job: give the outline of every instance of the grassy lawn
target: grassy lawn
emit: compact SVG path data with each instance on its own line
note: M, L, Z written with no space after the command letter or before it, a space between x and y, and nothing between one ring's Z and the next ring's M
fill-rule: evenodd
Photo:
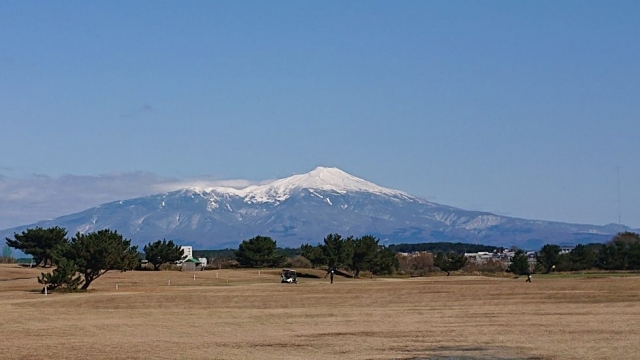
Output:
M630 277L636 277L640 276L640 272L590 272L586 272L574 273L560 273L540 274L536 274L532 275L532 277L544 279L552 279L575 278L595 278Z
M3 342L1 359L337 359L637 359L640 346L640 277L627 275L603 278L570 274L534 275L533 284L524 283L525 279L473 276L356 279L336 278L333 285L323 278L301 278L298 284L279 284L279 270L227 270L186 273L172 271L110 272L94 282L91 292L42 296L36 277L42 270L0 264L0 332Z

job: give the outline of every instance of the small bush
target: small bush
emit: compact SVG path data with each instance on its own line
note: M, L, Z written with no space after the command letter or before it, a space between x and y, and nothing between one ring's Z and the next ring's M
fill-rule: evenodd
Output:
M297 268L312 268L312 264L311 263L308 259L301 255L299 255L292 258L287 259L287 261L285 265L286 267Z
M239 267L239 262L235 260L227 259L214 259L207 265L206 269L212 269L210 270L221 269L235 269Z
M181 266L179 265L167 263L160 265L159 270L164 271L181 271ZM147 264L147 268L149 268L153 269L153 265L149 266Z
M397 257L399 264L399 269L398 273L406 275L415 276L426 276L430 273L436 271L437 269L434 265L434 261L433 254L425 252L420 253L407 255L398 254Z
M492 274L505 272L507 267L506 263L496 259L489 259L484 262L480 262L470 261L462 268L463 272L468 273L490 273Z

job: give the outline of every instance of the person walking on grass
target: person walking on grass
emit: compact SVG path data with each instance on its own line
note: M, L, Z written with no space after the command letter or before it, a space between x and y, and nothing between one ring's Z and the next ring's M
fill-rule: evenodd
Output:
M531 276L530 272L527 272L527 278L526 282L531 283Z

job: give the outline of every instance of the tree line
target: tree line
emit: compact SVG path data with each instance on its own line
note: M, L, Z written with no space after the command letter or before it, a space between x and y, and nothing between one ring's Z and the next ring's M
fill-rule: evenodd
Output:
M87 289L94 280L111 270L125 271L138 267L143 257L158 271L163 264L178 262L185 259L181 247L172 240L157 240L144 246L144 256L138 253L138 248L116 231L106 229L86 234L77 233L73 238L67 238L67 230L59 227L43 228L37 227L14 234L13 239L6 238L6 245L32 256L35 266L49 267L56 266L50 273L41 273L37 281L50 290L61 288L66 290ZM442 250L432 252L432 265L448 273L462 269L468 262L463 252L477 249L488 250L492 247L458 243L406 244L383 246L378 238L368 235L356 238L352 236L344 237L336 233L327 235L319 245L304 244L298 249L279 249L275 240L264 236L259 236L243 241L236 250L221 250L224 254L233 256L239 265L245 267L279 267L287 264L289 256L302 257L312 268L325 267L329 270L347 270L357 278L363 270L376 275L394 273L400 268L397 253L400 249L416 251L425 247ZM561 253L561 246L547 243L536 255L536 268L532 269L527 255L521 250L517 250L506 270L519 275L532 272L577 271L592 269L611 270L640 270L640 235L630 232L618 234L605 244L578 245L569 253Z
M301 255L310 261L313 267L326 266L330 269L345 269L353 272L355 278L359 277L361 271L368 271L373 274L377 275L382 274L390 274L397 270L399 265L395 252L389 248L379 243L379 239L370 235L355 238L351 236L345 238L338 234L329 234L324 239L322 243L315 246L308 244L301 245Z
M434 254L441 253L451 253L462 254L466 253L489 252L504 250L504 248L494 246L478 244L473 244L457 242L456 243L446 242L433 242L431 243L427 243L405 244L405 243L389 245L390 249L396 252L401 253L429 252Z
M6 238L6 245L32 256L35 266L50 267L56 266L51 272L41 274L38 278L38 282L46 287L49 291L60 289L71 291L79 289L87 290L92 282L110 270L118 270L122 271L131 270L139 266L141 258L137 246L131 246L131 240L125 238L116 231L106 229L84 234L78 232L74 237L68 239L66 229L59 227L44 228L38 227L32 229L28 229L19 234L15 233L13 239ZM171 240L159 240L148 244L144 248L146 260L154 266L154 270L158 270L162 264L175 262L184 259L182 249Z
M408 250L407 245L416 245L415 249L420 249L420 245L429 244L402 244L398 247L391 245L387 247L380 244L380 240L373 236L369 235L356 238L352 236L344 237L339 234L328 234L319 245L304 244L299 248L278 248L275 240L268 237L259 236L243 241L237 250L230 249L216 250L195 250L194 254L198 256L207 256L217 260L223 259L237 261L237 265L243 267L267 267L294 266L296 259L301 258L307 263L308 267L350 271L356 279L363 270L375 275L390 274L399 271L398 249ZM436 243L436 248L444 250L435 252L432 261L427 264L411 264L420 267L426 267L430 269L434 266L448 274L453 271L459 270L467 264L467 259L463 252L459 253L461 244ZM470 249L479 249L486 250L495 247L488 247L472 244Z
M236 253L237 249L225 248L226 249L208 250L193 250L193 256L197 258L217 259L236 260ZM276 252L290 258L301 255L301 248L276 247Z
M548 273L552 271L579 271L592 269L609 270L640 270L640 235L632 232L622 232L613 237L612 239L604 244L598 244L578 245L567 253L561 253L561 247L557 245L551 244L544 245L538 253L536 257L537 263L537 271Z
M368 271L374 274L392 274L398 267L398 261L393 250L379 243L379 239L369 235L357 238L352 236L344 237L339 234L329 234L324 238L323 243L316 245L304 244L298 249L289 249L289 255L300 256L304 257L313 268L325 267L329 270L344 270L353 272L354 277L358 277L362 271ZM279 267L285 265L288 259L288 254L277 247L277 242L269 237L258 236L241 242L237 250L232 252L240 267Z
M640 235L632 232L621 232L604 244L595 243L591 244L579 244L568 252L562 252L562 248L555 244L546 244L535 255L535 266L531 265L527 255L521 250L517 250L512 258L507 271L520 275L529 274L533 272L547 274L553 271L581 271L597 269L607 271L629 271L640 270Z
M6 238L7 245L32 256L36 266L51 267L55 265L55 269L48 273L41 273L37 280L49 290L54 290L59 288L67 290L87 289L93 281L111 270L125 270L132 269L139 263L137 246L131 246L131 241L123 238L121 234L107 229L85 234L79 232L73 237L68 240L66 229L59 227L43 228L37 227L33 229L28 229L19 234L15 233L13 239Z

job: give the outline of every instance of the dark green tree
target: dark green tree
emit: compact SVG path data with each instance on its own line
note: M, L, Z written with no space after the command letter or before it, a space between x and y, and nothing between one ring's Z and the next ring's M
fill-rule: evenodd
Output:
M628 265L629 270L640 270L640 241L636 242L629 245L628 256Z
M379 245L379 240L373 236L367 235L353 240L353 254L351 264L351 266L355 272L354 274L354 278L358 278L361 270L372 270L374 263L381 266L380 270L382 271L386 272L386 270L381 270L390 264L382 264L388 259L382 254L378 252L382 251ZM395 252L393 257L395 260Z
M180 246L176 244L171 240L164 239L145 245L143 249L145 253L145 259L154 266L154 270L158 270L162 264L176 262L184 259L185 257Z
M38 278L38 282L46 286L49 291L51 291L60 288L67 291L76 291L83 281L81 276L78 273L78 268L73 261L65 258L58 258L56 261L56 268L50 273L42 273Z
M509 266L507 270L517 275L525 275L530 273L530 267L527 255L522 250L518 249L515 253L511 260L511 264Z
M269 237L257 236L251 239L243 241L235 253L237 260L241 266L250 267L280 267L286 260L286 256L277 252L277 247L276 242Z
M368 269L375 275L389 275L393 273L398 270L399 266L399 261L396 255L395 251L384 246L380 246L376 252L374 256L370 265L368 265Z
M640 269L640 261L638 251L639 251L640 235L630 232L626 232L618 234L603 246L598 253L598 257L597 264L599 268L607 270L631 270Z
M600 249L598 253L597 263L597 267L604 270L620 270L623 266L622 255L618 253L618 248L612 244L607 244Z
M301 247L301 255L311 262L313 268L315 268L326 263L322 249L320 246L314 246L307 244L303 244Z
M599 267L598 257L606 252L600 252L606 245L594 243L584 245L580 244L575 247L570 253L559 255L556 269L560 271L581 271ZM536 267L543 271L542 267L537 265Z
M439 268L443 271L447 273L447 276L449 276L451 271L456 271L461 269L467 262L467 258L462 254L458 254L451 252L447 253L443 252L438 252L434 257L434 265Z
M84 278L84 282L81 289L87 289L93 281L110 270L123 270L133 269L138 262L138 253L137 246L131 246L131 241L123 238L123 236L116 231L107 229L85 234L77 233L69 242L62 253L63 257L74 262L77 267L78 271Z
M591 269L595 266L596 258L596 253L590 248L584 245L578 245L567 255L569 259L570 264L570 271L578 271Z
M542 268L545 273L550 273L554 266L558 265L561 248L557 245L551 244L545 244L541 249L536 256L537 262Z
M351 268L353 256L353 237L349 237L344 240L340 234L328 234L324 239L324 244L321 245L324 257L329 268L330 269L347 268Z
M45 229L41 227L37 227L32 229L28 229L19 234L14 232L14 239L6 238L7 245L24 253L32 256L38 267L41 263L43 267L53 265L52 257L54 252L58 246L64 245L67 241L67 231L63 228L57 227L53 227Z

